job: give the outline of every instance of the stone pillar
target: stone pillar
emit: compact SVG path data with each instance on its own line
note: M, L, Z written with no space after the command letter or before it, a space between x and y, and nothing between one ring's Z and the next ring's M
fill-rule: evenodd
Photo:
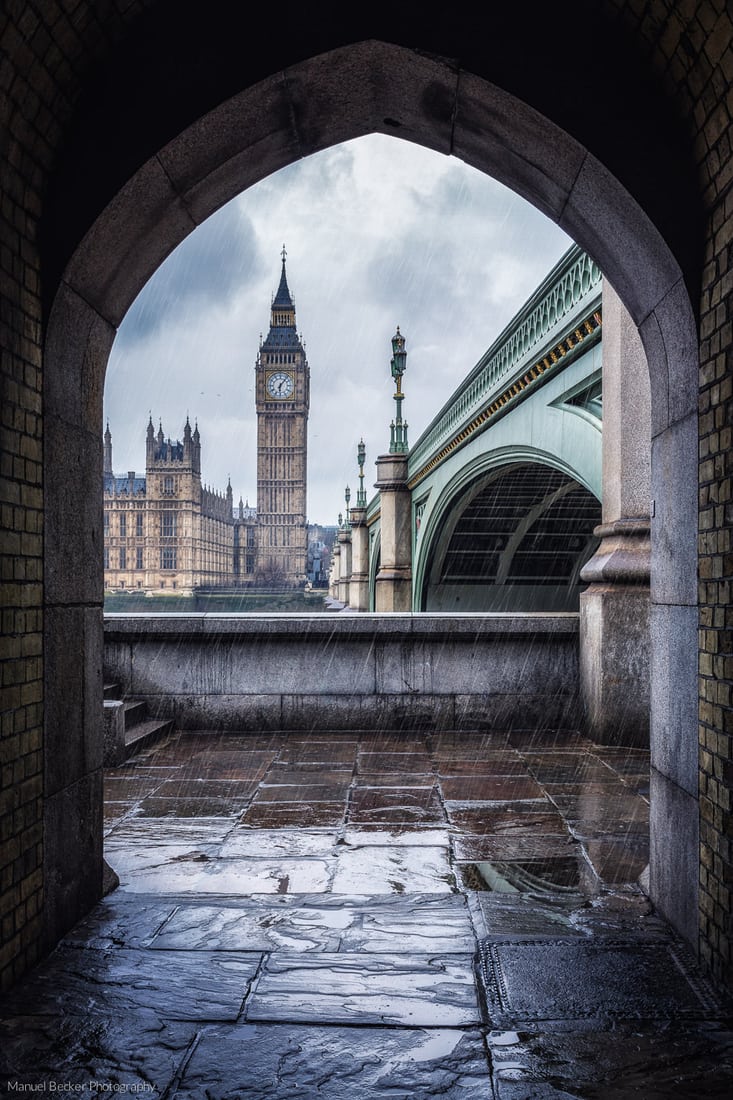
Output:
M103 753L104 768L116 767L125 760L125 723L124 702L120 700L104 700Z
M340 560L338 590L338 600L345 605L349 605L352 551L351 534L348 526L338 532L338 540L340 548L339 562Z
M329 581L329 596L335 600L339 599L340 556L340 547L337 542L332 549L330 574Z
M411 536L411 495L407 485L407 454L391 454L380 455L376 461L378 477L375 487L380 490L380 514L381 564L376 578L375 601L375 611L412 611Z
M352 527L351 536L351 547L352 563L349 596L349 605L353 611L369 611L369 542L368 529L366 521L366 508L358 507L351 510L350 517Z
M649 745L650 678L649 674L651 445L649 373L638 330L612 288L603 282L603 374L602 525L595 529L602 542L580 575L590 585L580 596L580 666L581 686L589 736L602 744Z

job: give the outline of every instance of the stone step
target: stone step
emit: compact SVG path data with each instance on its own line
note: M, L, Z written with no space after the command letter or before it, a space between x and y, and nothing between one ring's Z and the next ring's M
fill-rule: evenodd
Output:
M121 690L119 683L105 683L103 687L103 698L115 700L120 698Z
M147 716L147 705L144 701L136 700L125 700L124 705L124 709L125 731L130 730L137 725L145 720Z
M127 758L165 737L172 731L173 725L172 720L149 719L139 722L125 731L125 753Z

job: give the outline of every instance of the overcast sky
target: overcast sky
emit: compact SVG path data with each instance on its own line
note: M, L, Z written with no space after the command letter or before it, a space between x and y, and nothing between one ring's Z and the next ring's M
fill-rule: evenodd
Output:
M343 486L357 487L356 445L362 436L367 446L366 483L371 497L376 456L388 450L390 421L394 411L390 340L398 324L407 341L404 412L412 445L463 378L572 242L558 227L499 183L456 160L387 136L376 135L352 141L295 163L244 192L192 233L156 272L126 315L114 344L106 379L105 412L112 432L114 472L144 471L147 414L174 439L181 437L186 415L198 420L202 443L203 482L223 491L230 476L235 496L256 504L256 421L254 407L254 365L261 335L268 332L271 300L280 279L282 244L286 244L288 280L311 371L308 473L308 521L333 524L343 506Z

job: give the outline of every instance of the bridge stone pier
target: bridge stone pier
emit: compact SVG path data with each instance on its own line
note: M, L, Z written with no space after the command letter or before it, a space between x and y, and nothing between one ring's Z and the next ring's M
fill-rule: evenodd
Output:
M380 532L381 538L380 563L375 584L375 609L379 612L404 612L412 610L411 527L411 494L408 487L408 455L391 453L380 456L377 460L377 479L376 486L380 492Z
M338 565L337 599L344 604L348 604L350 600L350 588L352 569L352 556L351 533L348 529L348 519L338 532L338 544L339 548Z
M348 603L352 610L362 612L369 610L369 536L366 519L366 505L357 504L350 512L352 567L349 590L349 598Z

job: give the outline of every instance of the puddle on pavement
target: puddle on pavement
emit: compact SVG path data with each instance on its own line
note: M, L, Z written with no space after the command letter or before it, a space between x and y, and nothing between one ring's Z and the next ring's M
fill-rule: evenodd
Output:
M458 865L463 886L470 890L515 894L520 893L547 894L576 893L580 890L586 876L581 879L581 871L577 857L544 860L483 862Z

